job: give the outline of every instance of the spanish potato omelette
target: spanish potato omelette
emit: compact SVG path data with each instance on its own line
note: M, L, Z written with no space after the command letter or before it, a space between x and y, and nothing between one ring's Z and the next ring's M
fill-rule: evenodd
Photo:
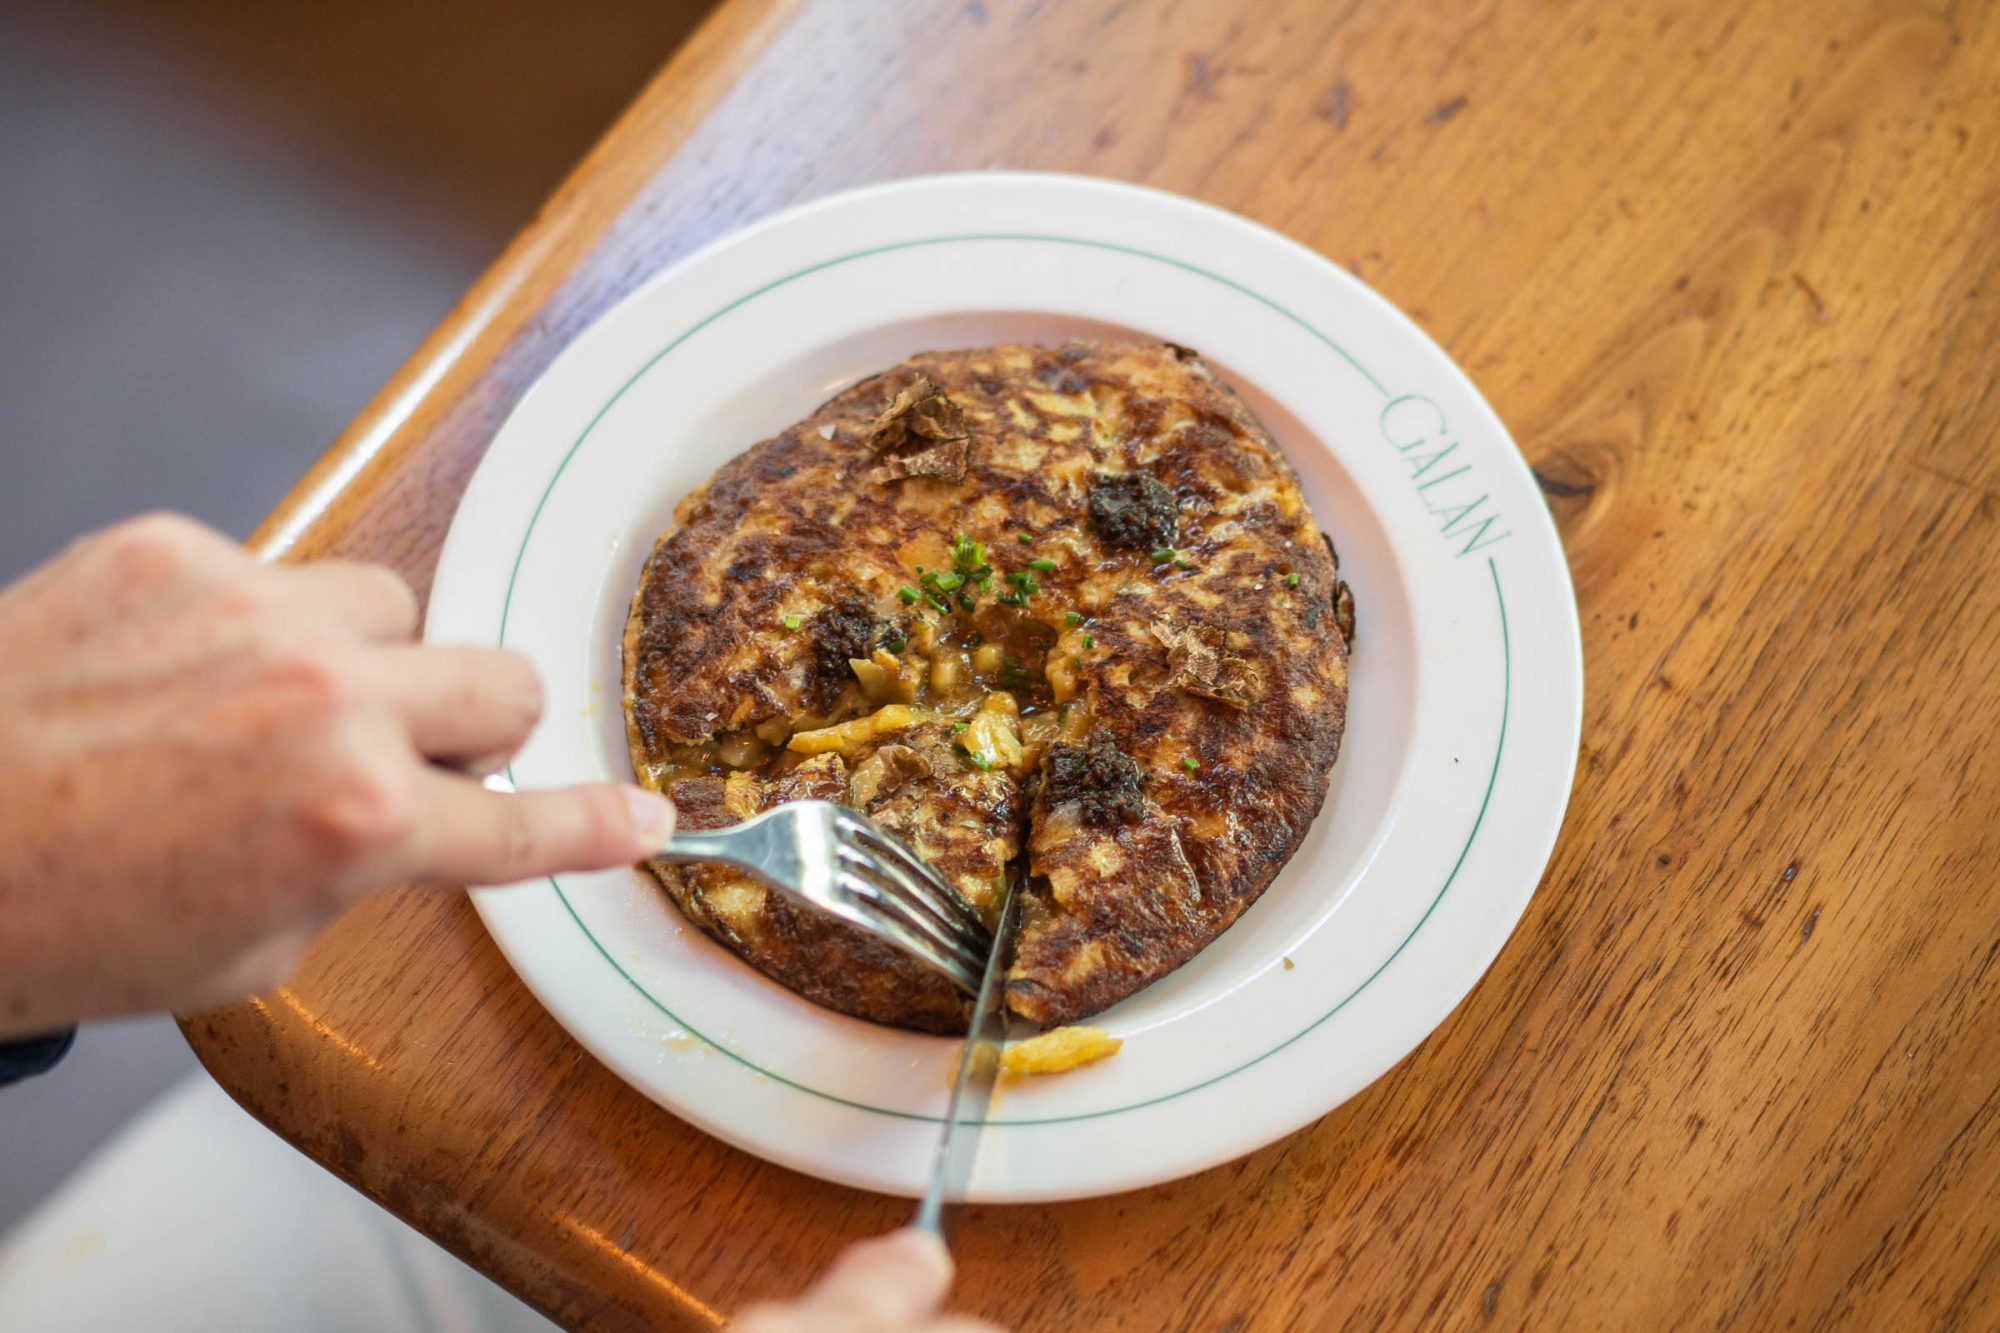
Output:
M734 459L681 505L644 565L624 634L626 730L637 775L675 800L687 828L726 825L787 800L820 796L854 806L910 841L977 908L994 911L1011 861L1027 856L1023 922L1006 998L1013 1011L1046 1027L1087 1017L1175 969L1222 932L1274 879L1321 806L1344 729L1352 601L1288 463L1245 405L1190 350L1167 344L1072 343L1059 348L1013 345L920 355L850 388L795 425ZM809 911L724 866L649 867L689 920L783 985L843 1013L929 1031L963 1031L967 1002L949 983L857 930Z

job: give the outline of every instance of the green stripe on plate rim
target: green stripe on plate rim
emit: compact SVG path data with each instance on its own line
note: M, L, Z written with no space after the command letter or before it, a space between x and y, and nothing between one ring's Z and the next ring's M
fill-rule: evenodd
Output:
M1110 251L1164 264L1209 280L1252 299L1294 323L1335 353L1387 399L1386 385L1334 339L1280 303L1236 281L1189 262L1136 247L1093 239L1034 233L969 233L910 239L857 250L805 266L759 286L715 309L648 358L592 416L554 471L535 506L510 571L496 642L504 647L512 600L531 537L554 489L574 457L612 407L656 364L710 324L762 295L811 274L849 262L901 250L956 243L1019 242L1066 245ZM1343 1010L1394 962L1429 921L1467 859L1495 789L1511 704L1511 648L1504 597L1495 560L1487 560L1500 620L1503 673L1502 707L1491 772L1475 819L1453 867L1419 919L1391 954L1345 997L1300 1030L1257 1056L1190 1086L1119 1107L1062 1116L986 1121L992 1127L1032 1127L1094 1120L1132 1112L1180 1098L1230 1079L1295 1044ZM747 1069L791 1089L836 1105L887 1117L936 1125L943 1117L872 1105L815 1088L769 1069L713 1039L680 1016L629 973L582 920L556 877L547 880L568 915L606 963L654 1008L701 1041Z

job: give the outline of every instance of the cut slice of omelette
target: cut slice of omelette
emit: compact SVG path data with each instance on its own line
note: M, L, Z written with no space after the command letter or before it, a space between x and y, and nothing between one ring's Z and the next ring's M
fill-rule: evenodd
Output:
M1289 465L1241 401L1184 347L1080 342L1057 348L1014 345L921 355L846 391L795 426L731 461L684 503L647 561L625 631L625 700L632 759L641 780L675 798L687 827L719 827L791 798L824 797L854 806L905 837L979 909L993 911L1010 862L1025 854L1030 875L1009 1006L1041 1025L1074 1023L1165 975L1217 937L1261 893L1296 849L1323 801L1344 727L1352 602ZM949 984L860 932L796 907L734 871L651 866L687 918L774 979L822 1005L870 1019L933 1031L963 1030L966 1002Z

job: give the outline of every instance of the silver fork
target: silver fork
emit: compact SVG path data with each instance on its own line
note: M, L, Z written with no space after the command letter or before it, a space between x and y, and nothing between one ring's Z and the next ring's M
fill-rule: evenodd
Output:
M967 994L976 995L992 948L992 937L970 904L904 842L852 809L820 799L783 804L734 826L704 830L677 829L658 859L673 863L720 862L751 873L789 897L857 926L946 975ZM494 774L483 781L493 791L512 792L508 779Z
M790 896L871 933L942 972L968 994L977 994L991 948L991 936L970 904L904 842L854 810L822 799L785 803L734 826L709 830L677 830L659 859L674 863L721 862L749 872Z

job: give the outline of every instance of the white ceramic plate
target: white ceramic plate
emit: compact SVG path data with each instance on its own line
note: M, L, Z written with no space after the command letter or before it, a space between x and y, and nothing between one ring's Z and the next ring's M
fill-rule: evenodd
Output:
M728 458L789 424L853 381L923 349L1115 334L1191 345L1240 390L1298 467L1316 515L1335 538L1359 608L1347 737L1326 805L1299 852L1259 903L1190 965L1095 1019L1125 1041L1117 1057L1078 1072L1004 1086L983 1140L971 1191L978 1201L1047 1201L1142 1187L1228 1161L1312 1122L1390 1068L1443 1019L1498 953L1537 884L1565 808L1579 736L1582 662L1573 594L1557 536L1531 476L1502 425L1465 376L1417 327L1353 277L1276 233L1203 204L1127 185L1064 176L994 173L916 179L848 192L778 215L660 273L576 339L521 402L477 470L449 534L432 591L430 639L505 645L532 655L548 682L548 718L512 769L521 786L630 776L620 714L619 632L642 560L676 502ZM476 906L515 969L570 1033L630 1083L678 1116L742 1148L812 1175L895 1194L920 1192L957 1044L830 1014L774 985L690 928L649 880L624 870L479 891Z

